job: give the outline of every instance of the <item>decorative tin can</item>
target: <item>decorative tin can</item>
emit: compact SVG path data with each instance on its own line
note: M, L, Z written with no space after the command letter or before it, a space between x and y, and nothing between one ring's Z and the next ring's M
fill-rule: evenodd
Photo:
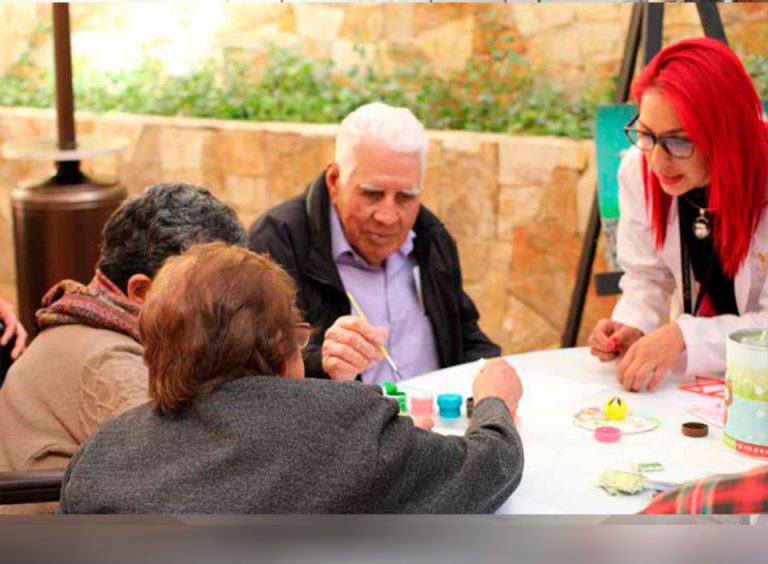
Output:
M724 429L724 443L742 454L762 458L768 458L768 329L750 329L734 332L729 336L726 347L726 417Z

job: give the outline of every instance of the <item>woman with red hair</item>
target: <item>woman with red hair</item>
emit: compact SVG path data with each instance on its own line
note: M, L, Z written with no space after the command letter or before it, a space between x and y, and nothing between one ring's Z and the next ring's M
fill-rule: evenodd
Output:
M633 95L640 112L624 129L634 146L626 155L619 170L620 217L618 235L618 261L624 272L621 284L623 294L609 319L600 320L589 339L592 354L604 362L619 358L618 379L625 389L637 391L646 383L649 390L657 386L670 369L689 375L724 371L727 335L741 328L768 327L768 137L761 101L742 63L726 45L713 39L688 39L666 47L650 63L634 83ZM670 299L682 302L683 315L669 323Z

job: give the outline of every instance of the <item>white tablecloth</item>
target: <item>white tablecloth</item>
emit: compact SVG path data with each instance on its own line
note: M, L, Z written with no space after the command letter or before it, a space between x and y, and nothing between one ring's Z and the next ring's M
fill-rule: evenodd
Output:
M680 381L672 376L655 392L629 393L620 388L615 378L616 365L601 363L589 355L586 348L537 352L508 356L508 361L518 370L525 391L519 409L518 428L524 444L525 466L522 483L499 512L511 514L609 514L635 513L643 509L653 496L649 493L630 496L611 496L593 484L604 469L612 468L630 471L632 463L661 462L666 470L649 474L652 479L677 482L700 478L716 473L741 472L766 462L736 454L722 443L722 430L710 425L709 437L694 439L682 435L680 429L682 422L698 420L685 410L712 400L679 389ZM576 426L571 417L583 407L600 406L613 395L626 399L631 410L656 416L662 421L657 429L645 433L626 435L617 443L601 443L595 440L591 432ZM459 393L466 397L470 395L478 364L471 363L438 371L403 382L398 388L410 393ZM445 421L435 415L436 432L463 433L463 428L446 426Z

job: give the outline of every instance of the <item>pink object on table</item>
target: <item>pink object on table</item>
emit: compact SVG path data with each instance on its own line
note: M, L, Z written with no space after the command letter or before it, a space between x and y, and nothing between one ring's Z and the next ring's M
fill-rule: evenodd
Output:
M414 416L427 416L433 414L433 397L415 397L411 396L411 414Z
M622 433L620 429L615 427L609 426L603 426L595 428L594 433L594 437L597 441L604 442L608 443L617 442L621 439Z

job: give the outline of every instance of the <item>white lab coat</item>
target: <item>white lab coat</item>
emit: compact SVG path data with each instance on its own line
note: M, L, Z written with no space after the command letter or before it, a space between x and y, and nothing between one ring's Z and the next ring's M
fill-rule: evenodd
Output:
M667 323L670 318L670 301L682 302L682 289L680 239L677 206L674 198L670 210L665 243L660 251L656 249L650 219L646 212L642 176L642 152L634 147L625 155L619 170L619 198L620 214L617 249L619 265L624 272L620 285L623 293L612 314L614 320L637 328L647 334ZM735 297L740 315L722 315L711 318L697 318L684 314L676 320L684 337L686 348L675 370L689 375L725 372L725 348L728 335L734 331L749 328L768 328L768 208L766 208L751 242L749 253L734 280ZM694 282L694 304L699 286Z

